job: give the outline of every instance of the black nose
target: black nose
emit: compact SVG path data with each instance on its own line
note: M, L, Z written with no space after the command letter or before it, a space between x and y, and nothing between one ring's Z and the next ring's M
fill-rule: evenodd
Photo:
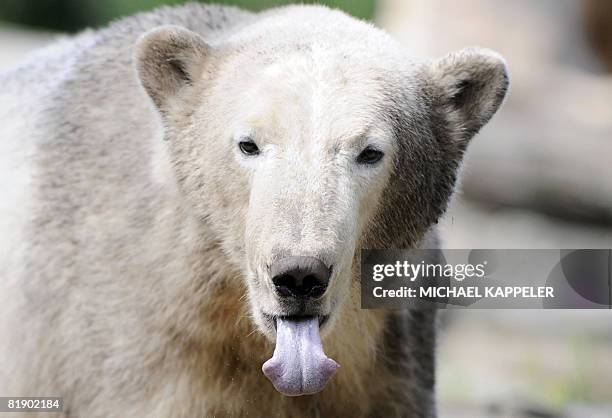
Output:
M271 265L271 274L273 282L279 295L283 297L298 297L303 298L310 297L315 298L321 296L325 291L328 285L331 274L331 269L326 266L323 262L316 258L305 256L292 256L281 259Z

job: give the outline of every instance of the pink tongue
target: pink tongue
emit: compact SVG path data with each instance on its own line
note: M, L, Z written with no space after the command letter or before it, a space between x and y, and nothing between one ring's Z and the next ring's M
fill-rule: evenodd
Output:
M319 332L318 317L307 317L298 319L277 318L277 331L276 346L272 358L265 362L262 367L263 372L273 384L276 389L281 393L288 396L297 396L316 393L321 391L334 374L339 366L336 362L325 355L322 348Z

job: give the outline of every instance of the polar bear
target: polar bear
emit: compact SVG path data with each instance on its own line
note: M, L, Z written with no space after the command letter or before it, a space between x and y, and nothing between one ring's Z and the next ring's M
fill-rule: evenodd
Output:
M466 49L435 60L417 59L379 28L321 6L288 6L256 14L229 7L190 4L129 17L100 30L84 32L32 55L27 62L1 74L0 111L1 186L0 393L4 396L62 396L64 417L435 417L434 386L435 312L360 310L359 250L363 248L411 248L436 246L436 224L454 190L458 169L469 141L499 108L508 86L507 66L498 54L484 49Z

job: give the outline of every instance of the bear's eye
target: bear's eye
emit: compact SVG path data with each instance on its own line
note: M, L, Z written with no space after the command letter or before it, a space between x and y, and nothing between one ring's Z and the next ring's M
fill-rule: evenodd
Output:
M383 152L371 146L367 146L357 157L356 161L361 164L375 164L379 162L383 158L384 154Z
M253 140L249 139L246 139L239 142L239 147L242 153L246 155L257 155L261 152L260 151L257 145Z

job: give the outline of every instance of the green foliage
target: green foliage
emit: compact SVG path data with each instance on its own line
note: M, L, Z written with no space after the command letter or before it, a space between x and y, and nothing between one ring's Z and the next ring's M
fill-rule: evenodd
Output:
M99 26L117 18L130 15L142 11L146 11L162 5L173 5L185 2L181 0L66 0L1 0L0 5L0 20L31 26L62 31L75 31L86 27ZM375 0L322 0L318 1L308 0L301 1L296 2L324 4L331 7L341 9L357 17L370 20L374 14ZM252 10L260 10L272 7L295 3L296 1L286 0L219 0L214 3L229 4ZM201 1L206 4L212 1Z

